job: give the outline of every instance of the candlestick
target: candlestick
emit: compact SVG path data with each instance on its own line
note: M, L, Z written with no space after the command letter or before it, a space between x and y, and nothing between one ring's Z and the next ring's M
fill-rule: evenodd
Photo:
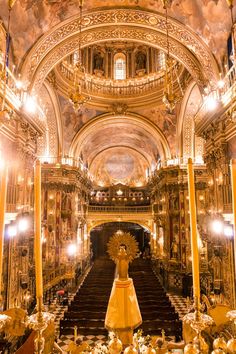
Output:
M36 289L36 293L37 299L42 299L43 295L43 285L42 262L42 251L41 228L41 164L39 160L37 160L35 164L34 184L35 198L35 211L34 215L35 219L35 238L34 242L35 260ZM40 307L41 301L38 301L38 307ZM39 312L42 309L38 308Z
M236 281L236 159L232 159L231 162L231 178L232 194L232 198L233 214L233 218L234 224L233 222L234 230L234 271L234 281ZM236 300L234 297L234 306L236 309Z
M192 160L190 157L188 160L188 184L189 200L190 218L191 240L192 265L193 285L193 290L195 305L197 306L196 310L199 310L200 298L200 291L199 268L199 261L198 238L197 228L196 211L195 191L194 178L194 174Z
M77 326L74 326L74 342L76 345L77 335L78 337L77 330Z
M0 207L0 304L2 305L1 303L2 299L1 295L2 291L2 273L3 253L4 238L5 220L5 212L6 204L7 184L7 179L8 171L7 166L3 166L0 170L0 202L1 200Z

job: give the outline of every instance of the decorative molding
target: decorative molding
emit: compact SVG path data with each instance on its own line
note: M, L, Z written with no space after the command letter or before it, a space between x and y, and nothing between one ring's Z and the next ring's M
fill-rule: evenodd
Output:
M137 41L158 47L166 51L165 26L165 18L163 14L131 9L113 9L106 10L102 10L86 13L83 15L83 22L81 42L83 46L99 42L117 39L133 40ZM73 52L79 45L79 20L77 15L54 27L51 31L45 34L35 45L29 53L22 67L22 77L30 83L32 89L41 85L48 74L56 64L66 56ZM192 30L175 20L169 18L170 54L183 64L189 71L198 84L203 85L207 82L213 84L217 81L219 73L216 62L208 47Z
M83 126L75 136L71 144L69 152L69 156L74 157L79 155L86 137L90 134L98 129L99 127L107 125L117 125L119 122L124 123L130 123L133 125L145 130L153 137L154 137L157 144L160 145L159 151L162 159L164 160L170 158L171 154L169 145L167 139L163 133L156 125L146 118L140 115L133 113L128 113L127 111L126 115L115 115L111 113L101 115L94 118Z

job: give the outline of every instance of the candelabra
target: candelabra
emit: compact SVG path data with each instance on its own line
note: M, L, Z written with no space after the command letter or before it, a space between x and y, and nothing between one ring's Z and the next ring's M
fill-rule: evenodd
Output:
M29 317L27 323L30 329L31 328L38 333L37 334L37 335L34 342L35 348L35 353L40 354L42 354L44 349L45 341L44 337L43 336L43 332L47 327L50 322L53 321L55 316L51 313L45 312L42 309L42 298L41 298L39 299L38 300L38 311L37 313L30 316Z
M202 353L203 354L207 354L208 352L208 346L204 339L201 335L201 332L206 328L210 326L214 323L213 319L209 316L205 314L203 314L199 311L199 307L197 299L195 301L195 312L191 313L188 313L188 314L184 316L183 320L188 324L195 330L197 334L193 341L193 344L188 344L185 346L184 353L186 354L191 353L198 354Z
M0 331L10 322L11 318L11 317L5 314L0 314Z

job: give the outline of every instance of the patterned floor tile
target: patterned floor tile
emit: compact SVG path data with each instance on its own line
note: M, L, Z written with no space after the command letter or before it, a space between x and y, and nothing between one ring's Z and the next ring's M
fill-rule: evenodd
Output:
M172 304L175 307L176 313L177 311L181 320L188 312L188 303L187 299L180 295L173 294L171 293L167 293L168 296Z

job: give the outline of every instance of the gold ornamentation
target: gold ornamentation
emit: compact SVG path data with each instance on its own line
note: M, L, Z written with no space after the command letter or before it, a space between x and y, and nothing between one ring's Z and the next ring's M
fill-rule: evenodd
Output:
M8 321L5 327L5 333L9 336L23 336L26 328L26 323L25 325L26 319L26 311L20 308L12 308L5 311L4 310L4 314L10 317L10 321Z
M121 246L125 246L127 255L129 259L129 261L132 261L137 255L139 248L138 249L138 244L134 237L130 233L116 232L111 238L108 243L108 253L111 259L115 262L117 261L118 252L119 252Z
M73 36L78 35L80 22L77 16L55 27L52 32L44 36L30 52L23 66L23 76L30 81L33 79L35 83L45 78L45 70L43 67L47 66L49 72L57 63L62 57L59 53L65 53L64 56L69 54L64 48ZM111 27L119 21L119 27L135 25L135 30L139 31L141 27L148 27L144 30L147 34L153 31L159 38L164 33L165 29L164 17L160 14L156 14L138 10L130 9L112 9L93 12L83 16L82 25L82 32L84 32L84 39L89 36L94 38L94 26L104 26L102 40L107 40L106 34L108 26ZM189 49L185 53L189 56L190 52L197 56L200 65L197 66L199 70L206 73L208 80L217 81L218 70L214 58L206 45L199 38L194 32L188 29L183 25L178 22L171 19L169 25L169 33L175 43L175 47L185 46ZM186 66L185 59L187 58L182 57L177 48L171 48L171 54L175 54L182 63ZM56 46L58 49L58 56L52 60L51 54ZM82 44L85 45L91 43L90 37ZM166 48L157 41L159 47ZM46 54L48 60L43 64ZM71 50L71 52L76 49L75 45ZM152 28L155 22L155 29Z
M154 45L166 49L166 40L162 33L158 33L152 29L148 30L136 27L133 28L125 26L118 29L111 26L111 28L98 29L95 31L87 32L81 36L81 45L83 46L95 43L99 41L120 39L135 40L148 44L152 43ZM41 86L44 80L53 67L59 63L62 59L75 51L79 46L79 39L75 38L67 41L60 46L55 48L48 54L47 59L43 60L38 71L34 79L34 84L37 89ZM170 38L170 53L174 53L175 57L185 66L199 85L204 85L206 81L204 77L198 62L191 52L186 50L182 44Z

